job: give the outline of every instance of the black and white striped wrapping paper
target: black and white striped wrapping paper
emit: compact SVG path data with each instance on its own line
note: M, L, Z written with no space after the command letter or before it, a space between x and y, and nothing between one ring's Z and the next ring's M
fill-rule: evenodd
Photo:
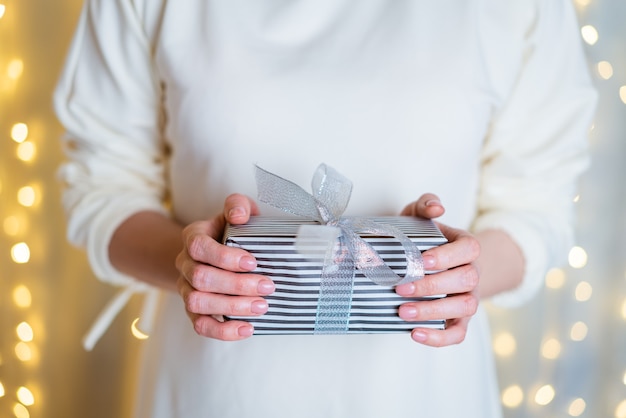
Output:
M275 281L276 291L265 298L270 306L268 312L259 317L230 317L247 321L255 327L255 334L314 334L322 266L321 259L304 255L296 251L294 244L298 228L306 224L314 225L318 222L299 219L253 216L246 225L227 225L224 236L224 244L248 250L257 260L256 273L262 274ZM405 298L396 294L393 287L376 285L357 270L355 274L348 333L384 333L409 331L417 327L445 328L445 321L441 320L418 322L406 322L397 315L399 305L408 302L443 297L442 295L426 298ZM371 217L373 221L394 226L401 231L423 251L448 241L431 220L398 216L394 217ZM402 276L406 269L406 260L401 244L392 237L373 236L362 233L358 234L374 247L390 268Z

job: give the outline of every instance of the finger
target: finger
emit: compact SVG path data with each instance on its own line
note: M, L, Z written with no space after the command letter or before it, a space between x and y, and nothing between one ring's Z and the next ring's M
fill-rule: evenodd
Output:
M478 306L478 298L472 293L469 292L465 293L453 295L442 298L425 301L411 302L407 302L399 307L398 314L404 321L419 321L448 319L470 317L476 313Z
M271 280L264 276L256 274L236 273L186 259L185 261L180 262L178 268L182 275L193 288L200 291L245 296L261 296L268 295L274 292L275 288L274 284Z
M261 315L267 312L269 306L266 300L258 297L236 296L212 293L199 291L193 288L186 280L179 278L177 283L178 291L183 300L187 312L195 314L208 315L247 316L256 316Z
M458 344L464 341L467 334L467 330L470 318L461 318L447 321L446 329L444 330L421 328L414 329L411 333L411 338L415 341L428 346L436 347L440 347Z
M441 224L436 224L447 239L448 243L430 249L422 253L424 267L429 270L443 270L474 262L478 257L480 253L480 243L473 235L463 230L454 228Z
M182 296L186 310L190 313L202 315L244 316L250 316L250 317L262 315L266 313L269 307L267 301L261 298L257 298L241 296L233 296L201 292L194 290L182 291Z
M240 194L231 194L226 198L223 212L225 220L232 224L245 224L251 215L258 215L259 211L255 202L247 196Z
M416 201L406 206L400 214L404 216L413 216L431 219L442 216L446 211L437 195L430 193L425 193Z
M242 249L223 245L215 240L215 220L212 221L196 222L186 227L183 231L183 242L187 253L190 258L196 261L218 267L225 270L236 271L240 272L251 271L256 268L256 259L246 251ZM187 257L184 251L177 258L176 263L178 269L181 270L183 263L187 261Z
M252 336L254 329L252 325L244 321L238 321L230 320L222 322L210 316L192 314L188 314L193 324L195 332L200 335L205 337L212 338L224 341L238 341Z
M446 294L454 294L474 291L479 283L479 275L476 267L472 264L466 264L453 269L443 271L439 273L426 275L423 279L397 286L395 290L397 294L406 297L417 297L432 296Z

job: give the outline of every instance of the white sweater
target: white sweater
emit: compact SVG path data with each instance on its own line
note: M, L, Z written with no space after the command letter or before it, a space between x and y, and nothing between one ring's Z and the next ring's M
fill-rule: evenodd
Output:
M69 159L62 168L69 240L85 249L97 277L133 291L148 289L111 267L106 249L114 229L131 214L147 209L168 212L183 224L218 214L228 193L255 195L253 163L306 187L316 166L324 161L353 181L354 189L347 213L363 215L395 214L426 191L438 194L447 210L441 222L474 231L490 228L502 228L518 243L526 259L526 277L519 288L496 297L494 302L509 306L522 303L540 288L546 269L562 260L572 240L572 205L577 177L588 164L586 136L596 101L579 40L576 18L569 0L470 1L334 0L227 0L87 0L55 97L56 112L69 133L64 141ZM417 345L405 334L389 335L256 337L232 344L197 337L176 294L164 294L160 299L150 339L146 341L137 417L498 417L500 413L487 319L482 308L471 322L465 342L438 350ZM171 210L162 203L166 195L171 199Z

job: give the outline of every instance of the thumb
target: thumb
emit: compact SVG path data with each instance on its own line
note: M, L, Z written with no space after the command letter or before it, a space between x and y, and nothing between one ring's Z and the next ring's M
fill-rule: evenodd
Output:
M248 196L240 194L231 194L226 198L224 206L224 217L227 222L233 224L245 224L249 219L251 215L258 215L259 211L255 202Z
M437 195L430 193L425 193L417 200L409 204L402 210L401 215L406 216L413 216L431 219L439 217L445 213L445 209Z

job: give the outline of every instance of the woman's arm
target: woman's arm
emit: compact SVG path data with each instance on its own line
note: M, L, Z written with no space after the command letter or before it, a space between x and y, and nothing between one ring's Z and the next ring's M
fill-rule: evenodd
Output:
M242 274L256 269L256 260L246 251L221 245L221 239L226 221L235 224L247 222L250 215L258 213L256 207L250 199L242 195L231 195L226 200L223 213L205 221L196 222L184 227L160 213L145 211L132 215L117 228L110 242L109 253L111 264L122 273L171 291L177 290L183 298L187 312L195 329L200 335L225 340L235 340L252 336L253 327L245 321L221 321L221 315L236 315L255 316L265 313L268 307L267 302L261 297L274 291L273 282L263 276L254 274Z
M510 290L520 284L524 273L524 261L520 250L507 234L498 230L486 230L473 235L466 231L439 224L441 230L448 240L448 243L423 252L424 267L429 270L442 270L439 273L428 275L424 279L398 286L395 291L400 295L407 297L420 297L447 294L446 298L436 299L431 301L409 302L402 305L399 310L399 316L408 321L416 321L436 319L446 319L446 330L419 328L413 330L411 336L415 341L432 346L445 346L462 342L466 336L468 324L477 309L479 297L486 297L505 290ZM444 209L436 195L426 194L402 210L402 215L436 218L444 214Z
M170 291L176 291L176 282L178 275L175 265L175 260L182 247L181 235L183 227L162 213L147 211L142 211L131 216L116 229L109 244L109 254L112 265L121 272L137 279Z
M521 250L508 234L500 230L492 229L488 229L474 234L480 244L481 251L479 256L475 263L480 276L480 283L478 289L478 294L480 298L487 298L508 290L514 289L521 284L524 274L524 259Z

